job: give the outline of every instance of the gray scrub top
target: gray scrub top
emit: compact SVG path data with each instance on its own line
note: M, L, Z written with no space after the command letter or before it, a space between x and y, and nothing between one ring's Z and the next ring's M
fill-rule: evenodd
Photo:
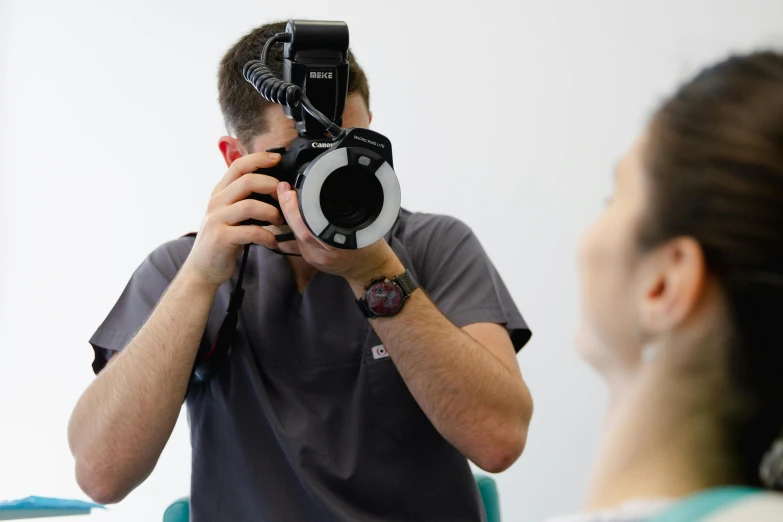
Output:
M245 298L239 314L238 329L230 358L215 378L190 393L186 401L192 444L191 520L197 522L230 521L483 521L481 500L466 458L437 432L412 396L367 319L361 314L349 285L342 278L319 272L300 295L286 258L256 245L250 251L244 282ZM456 218L403 211L386 240L442 313L458 327L477 322L505 324L517 351L529 340L531 333L495 269L471 230ZM113 309L90 340L95 352L94 371L99 372L113 352L122 350L139 330L189 254L195 238L186 236L158 247L139 265ZM212 344L223 319L237 275L220 287L210 313L203 343Z

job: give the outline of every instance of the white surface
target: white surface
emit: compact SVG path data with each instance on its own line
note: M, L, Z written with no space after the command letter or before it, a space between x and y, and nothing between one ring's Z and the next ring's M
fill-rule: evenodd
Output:
M223 52L249 28L274 18L304 17L346 20L350 26L352 45L372 84L373 128L391 139L405 208L452 214L473 226L534 330L534 337L519 359L537 405L526 453L512 469L498 476L504 521L535 521L579 506L606 401L602 384L573 354L572 339L577 320L574 250L578 235L599 210L608 193L614 161L639 131L652 105L701 64L734 49L775 42L783 19L781 0L636 0L473 1L457 9L453 2L398 1L393 3L321 1L130 2L0 0L0 414L0 499L37 495L84 498L74 482L65 429L71 408L92 377L87 340L118 297L133 269L158 244L198 228L209 193L225 169L216 145L223 129L216 99L216 66ZM153 475L121 504L91 518L133 522L159 520L168 503L189 491L189 443L184 414Z

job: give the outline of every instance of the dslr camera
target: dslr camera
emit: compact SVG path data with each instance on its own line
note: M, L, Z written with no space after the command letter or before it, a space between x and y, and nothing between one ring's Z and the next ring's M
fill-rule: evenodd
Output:
M313 235L331 246L347 249L363 248L381 239L391 228L399 215L401 194L398 179L393 169L392 146L388 138L372 130L361 128L342 129L342 118L347 96L349 68L347 57L349 42L348 26L343 22L290 20L285 30L266 41L260 60L253 60L244 65L243 76L268 101L282 105L287 117L294 120L298 135L288 148L274 148L267 151L281 153L282 159L275 167L254 171L289 183L298 193L299 209L304 222ZM278 78L266 64L266 56L271 45L283 42L283 79ZM253 193L250 197L280 208L278 203L272 196ZM250 219L245 223L266 226L270 223Z

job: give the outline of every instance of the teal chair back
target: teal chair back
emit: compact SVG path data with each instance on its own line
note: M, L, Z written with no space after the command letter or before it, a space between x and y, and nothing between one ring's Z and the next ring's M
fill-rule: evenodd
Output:
M478 488L482 498L486 515L487 522L500 522L500 517L499 496L496 483L491 477L484 475L474 474ZM183 497L171 504L166 510L163 517L163 522L189 522L189 497Z
M163 522L189 522L189 497L183 497L170 504L164 513Z
M475 479L483 502L487 522L499 522L501 521L498 489L495 480L488 476L484 475L474 474Z

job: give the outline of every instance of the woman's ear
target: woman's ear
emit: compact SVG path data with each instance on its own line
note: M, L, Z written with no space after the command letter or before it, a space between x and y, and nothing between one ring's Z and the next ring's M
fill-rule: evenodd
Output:
M227 166L230 167L235 160L247 154L244 148L238 139L228 136L222 136L219 140L219 148L223 156Z
M707 272L703 252L697 241L687 237L680 237L668 242L650 255L643 280L641 314L641 326L646 333L653 334L671 330L688 320L696 310L701 296L705 288Z

